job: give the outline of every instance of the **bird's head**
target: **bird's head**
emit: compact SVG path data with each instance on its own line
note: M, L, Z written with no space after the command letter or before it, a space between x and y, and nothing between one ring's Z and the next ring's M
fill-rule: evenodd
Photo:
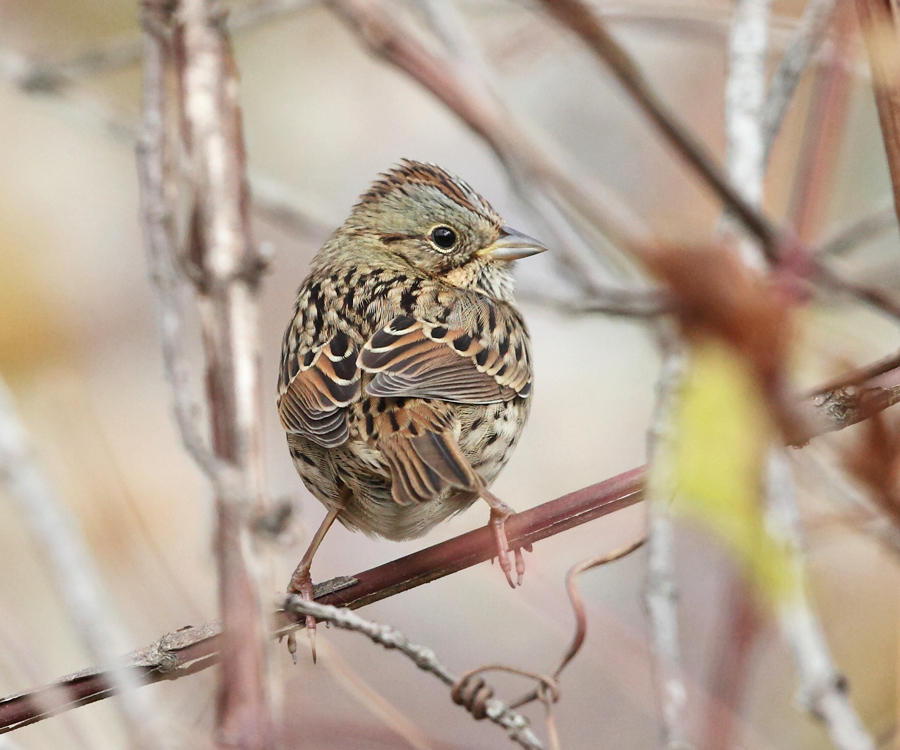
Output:
M360 200L340 232L361 239L367 252L403 262L455 286L480 290L494 297L509 298L512 290L509 262L545 251L546 247L538 241L507 226L487 201L466 183L433 164L404 160L396 167L381 175Z

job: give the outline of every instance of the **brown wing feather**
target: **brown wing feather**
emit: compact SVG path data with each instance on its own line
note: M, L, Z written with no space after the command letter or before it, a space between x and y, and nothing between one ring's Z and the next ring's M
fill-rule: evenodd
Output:
M358 362L362 369L375 375L366 387L366 393L376 396L433 398L457 403L480 404L508 401L517 396L526 397L530 391L531 371L524 330L519 320L504 320L495 307L490 306L487 313L477 316L484 333L478 334L460 327L420 321L408 316L400 316L372 336L363 348Z
M299 351L291 355L295 360L287 364L286 370L293 371L293 375L283 388L278 403L278 413L286 431L306 436L325 447L335 447L345 442L349 435L345 407L361 396L360 373L356 363L358 352L350 343L346 334L337 333L318 350Z
M412 400L392 403L377 419L378 445L389 465L392 479L392 497L400 505L426 502L436 498L449 488L477 491L481 482L458 446L455 436L457 421L451 407L445 403L430 401Z

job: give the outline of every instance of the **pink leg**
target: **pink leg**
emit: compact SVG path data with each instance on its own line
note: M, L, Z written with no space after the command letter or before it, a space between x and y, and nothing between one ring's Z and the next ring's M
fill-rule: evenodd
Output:
M297 593L306 601L313 601L313 589L310 571L312 560L324 537L343 508L339 507L330 510L318 528L292 576L287 589L288 593ZM305 619L305 626L310 642L313 662L316 663L315 633L316 629L316 619L308 614ZM296 664L296 639L293 631L288 635L287 643L288 649Z

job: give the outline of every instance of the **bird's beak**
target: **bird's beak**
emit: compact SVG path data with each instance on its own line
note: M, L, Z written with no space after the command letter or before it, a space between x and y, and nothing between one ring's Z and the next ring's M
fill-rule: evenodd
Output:
M500 237L492 244L478 251L477 256L488 257L492 260L511 261L524 258L544 252L549 249L539 241L508 226L503 226L500 231Z

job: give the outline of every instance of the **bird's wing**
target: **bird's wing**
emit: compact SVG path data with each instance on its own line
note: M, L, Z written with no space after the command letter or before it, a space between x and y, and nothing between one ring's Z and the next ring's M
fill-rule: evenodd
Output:
M321 345L302 348L284 347L279 386L278 413L286 432L303 435L325 447L335 447L345 442L349 434L345 408L361 396L360 372L357 366L358 352L345 333L339 331Z
M369 395L387 397L412 397L438 399L456 403L481 404L505 401L530 395L532 377L530 356L524 326L518 317L487 303L485 309L471 315L473 324L467 327L425 322L406 315L397 317L371 337L364 346L358 361L361 369L375 375L365 388Z
M400 505L426 502L439 496L447 487L477 492L483 485L458 445L456 438L457 419L449 403L412 399L388 404L385 411L377 413L373 420L378 446L388 463L392 479L392 498Z

